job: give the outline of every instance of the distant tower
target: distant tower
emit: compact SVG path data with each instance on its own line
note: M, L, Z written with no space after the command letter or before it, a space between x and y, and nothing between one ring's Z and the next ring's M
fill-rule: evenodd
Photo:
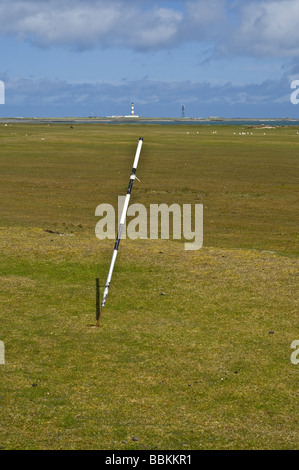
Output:
M182 118L185 118L185 105L182 105Z
M131 106L131 116L134 116L134 103L132 103Z

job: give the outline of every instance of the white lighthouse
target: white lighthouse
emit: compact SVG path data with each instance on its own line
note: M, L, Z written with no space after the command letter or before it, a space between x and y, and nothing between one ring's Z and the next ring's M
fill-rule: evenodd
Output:
M131 114L129 115L124 116L127 118L131 117L129 118L137 118L140 116L135 115L135 111L134 104L132 101L131 106Z

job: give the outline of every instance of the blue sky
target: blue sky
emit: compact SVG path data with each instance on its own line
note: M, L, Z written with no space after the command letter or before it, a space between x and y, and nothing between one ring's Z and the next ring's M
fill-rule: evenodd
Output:
M131 101L135 102L135 112L143 116L180 117L183 103L187 117L221 116L226 117L299 117L299 107L290 102L292 80L299 79L299 0L69 0L0 0L0 79L5 83L5 104L0 106L0 116L100 116L129 114Z

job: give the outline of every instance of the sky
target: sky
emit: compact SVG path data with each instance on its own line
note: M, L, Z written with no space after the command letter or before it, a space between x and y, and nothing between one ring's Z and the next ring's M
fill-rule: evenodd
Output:
M299 118L299 107L291 102L291 82L299 79L299 0L43 0L0 0L0 79L5 85L5 103L0 105L0 117L28 117L105 116L130 114L132 101L135 105L135 113L144 117L181 117L184 104L186 117L273 118L288 117Z

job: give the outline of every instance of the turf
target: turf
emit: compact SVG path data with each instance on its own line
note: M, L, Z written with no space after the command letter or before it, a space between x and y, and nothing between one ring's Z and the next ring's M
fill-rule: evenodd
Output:
M298 449L298 367L291 363L291 342L298 338L298 226L296 218L298 187L298 161L299 139L297 128L249 129L238 126L132 125L2 124L0 128L1 207L0 338L5 344L5 364L0 366L0 448L10 449ZM145 205L201 203L204 207L204 245L200 251L184 251L183 240L122 240L110 290L100 329L95 328L95 277L105 283L113 248L113 240L99 241L95 235L95 208L102 203L117 204L117 196L125 194L139 136L144 138L143 148L131 200Z

